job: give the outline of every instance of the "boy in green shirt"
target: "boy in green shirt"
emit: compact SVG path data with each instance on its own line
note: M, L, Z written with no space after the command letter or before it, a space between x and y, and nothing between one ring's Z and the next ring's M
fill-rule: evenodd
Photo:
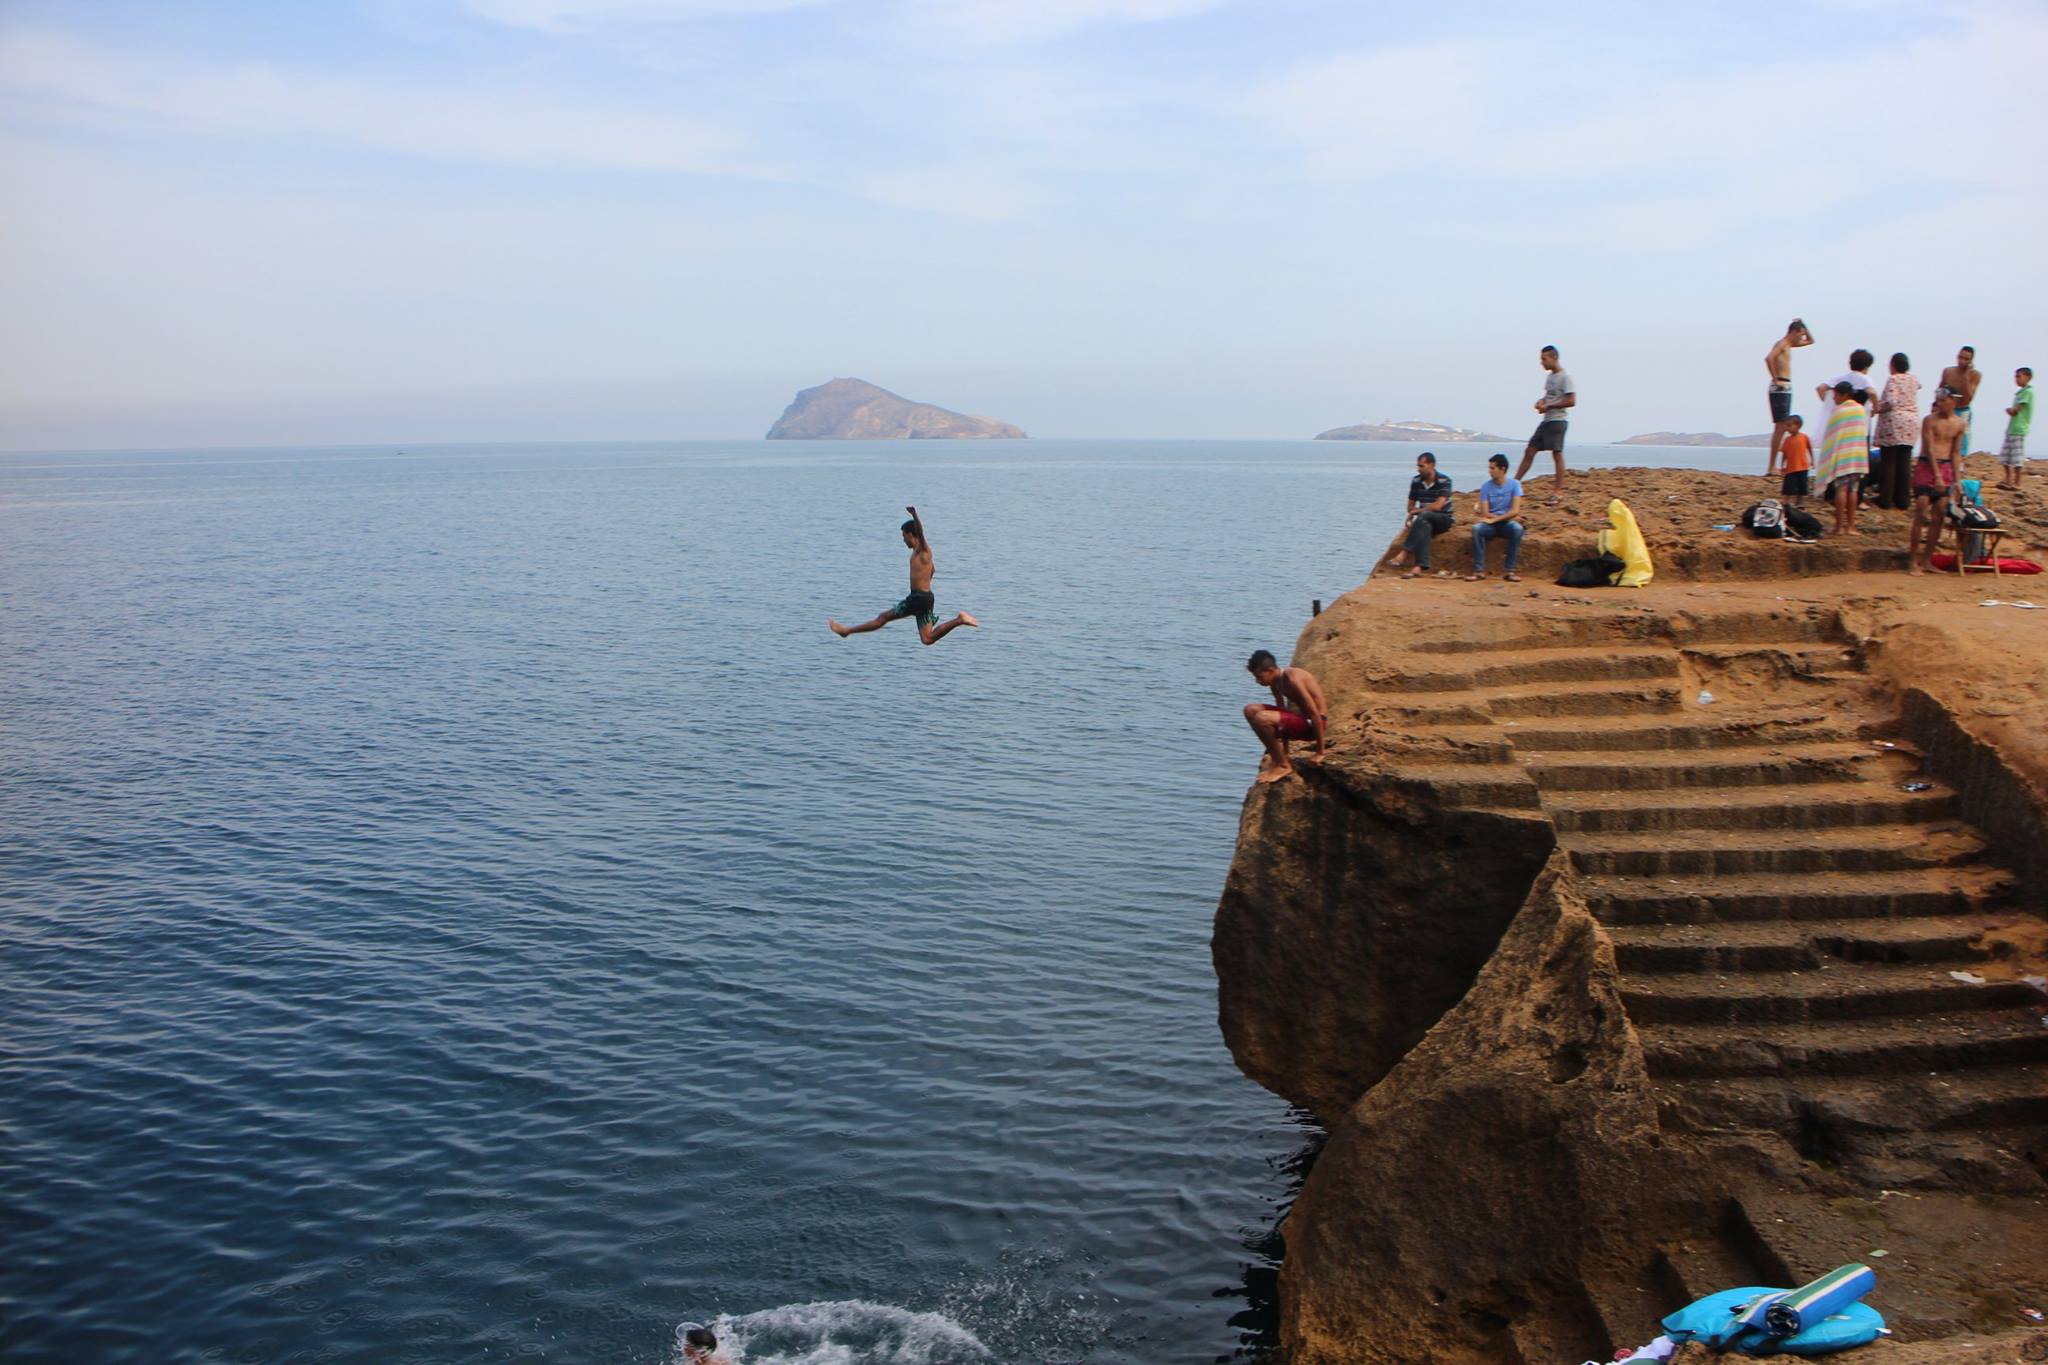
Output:
M2030 428L2034 402L2032 385L2033 373L2029 367L2021 367L2015 373L2015 382L2018 388L2013 404L2006 409L2009 422L2000 456L2001 466L2000 488L2015 490L2019 488L2025 464L2025 438Z

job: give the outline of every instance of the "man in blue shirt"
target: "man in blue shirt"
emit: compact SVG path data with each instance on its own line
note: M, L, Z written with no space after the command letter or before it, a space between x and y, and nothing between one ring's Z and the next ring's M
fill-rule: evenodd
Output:
M1474 571L1468 578L1472 581L1483 580L1487 575L1486 563L1488 542L1494 539L1505 540L1505 582L1519 582L1516 569L1524 528L1520 520L1523 489L1518 480L1508 477L1508 461L1506 455L1497 453L1489 461L1489 479L1479 486L1474 508L1473 545Z

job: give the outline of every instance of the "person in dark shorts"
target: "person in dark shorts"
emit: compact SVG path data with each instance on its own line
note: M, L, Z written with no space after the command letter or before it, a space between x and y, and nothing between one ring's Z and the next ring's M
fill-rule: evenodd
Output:
M1781 447L1784 471L1781 484L1781 497L1791 506L1800 506L1810 491L1810 473L1812 461L1812 448L1810 439L1803 433L1803 417L1792 413L1786 420L1786 435Z
M1778 472L1784 438L1789 434L1793 393L1791 374L1792 365L1791 350L1813 344L1813 336L1802 319L1794 318L1785 333L1770 349L1765 359L1769 378L1768 400L1773 428L1767 464L1766 478Z
M1275 704L1251 703L1244 707L1244 716L1266 750L1257 782L1263 784L1278 781L1294 773L1287 751L1289 741L1314 741L1315 751L1301 761L1319 764L1324 756L1327 725L1327 705L1318 681L1305 669L1298 667L1281 668L1272 652L1260 649L1251 656L1246 666L1260 685L1270 688Z
M1543 396L1533 405L1539 416L1539 423L1529 441L1514 477L1518 483L1525 478L1539 450L1553 453L1555 467L1555 486L1547 502L1554 504L1562 500L1565 478L1564 444L1568 419L1564 414L1576 404L1575 387L1571 375L1562 369L1558 348L1547 344L1539 353L1539 360L1546 373Z
M978 619L963 611L943 623L938 620L931 585L934 573L933 555L916 509L912 506L906 509L912 515L901 526L903 541L912 551L909 569L910 593L896 604L867 622L848 627L828 617L828 627L840 637L877 630L897 619L915 618L922 643L932 645L960 626L980 626Z

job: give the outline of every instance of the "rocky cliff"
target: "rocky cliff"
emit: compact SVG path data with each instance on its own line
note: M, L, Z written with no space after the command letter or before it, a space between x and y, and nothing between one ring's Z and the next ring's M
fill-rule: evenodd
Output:
M1330 1134L1284 1226L1280 1334L1288 1361L1527 1364L1605 1358L1657 1335L1657 1318L1699 1294L1748 1282L1789 1284L1880 1251L1876 1295L1898 1336L1856 1354L1872 1363L2048 1359L2048 1342L2019 1309L2048 1306L2048 1000L2027 978L2047 976L2048 614L1982 607L1984 579L1907 579L1877 545L1838 552L1819 573L1778 545L1714 539L1755 481L1702 486L1689 471L1627 472L1646 530L1669 551L1656 585L1635 593L1380 579L1342 598L1305 629L1295 651L1332 700L1332 757L1319 771L1249 791L1213 938L1222 1032L1244 1072L1320 1117ZM1904 529L1881 513L1867 524L1873 543ZM1577 530L1570 515L1532 529L1532 538ZM2033 508L2013 506L2007 525L2034 526Z
M1026 434L1016 426L986 418L965 415L930 404L911 401L860 379L840 378L799 392L767 434L767 439L1021 439Z

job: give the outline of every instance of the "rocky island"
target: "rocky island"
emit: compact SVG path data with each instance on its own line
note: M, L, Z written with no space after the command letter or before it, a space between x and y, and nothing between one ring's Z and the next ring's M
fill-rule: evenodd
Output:
M1330 754L1320 768L1249 790L1212 940L1222 1034L1244 1073L1317 1117L1328 1134L1281 1229L1280 1346L1289 1365L1524 1365L1612 1358L1659 1335L1658 1319L1704 1293L1751 1285L1794 1286L1850 1260L1869 1263L1893 1335L1842 1357L1871 1365L1989 1365L2048 1360L2048 1334L2025 1310L2048 1307L2048 615L2010 607L2036 579L1905 575L1905 514L1867 510L1856 534L1799 546L1718 530L1759 494L1754 478L1639 467L1575 475L1563 506L1532 515L1519 584L1465 582L1466 536L1445 535L1436 550L1448 580L1375 578L1309 621L1293 657L1319 676L1331 706ZM1657 565L1646 589L1549 587L1560 563L1589 553L1610 496L1631 503ZM2010 547L2048 545L2048 496L1998 497ZM1673 1362L1706 1365L1704 1347L1684 1346Z
M1314 440L1333 440L1436 443L1442 444L1467 443L1509 444L1508 438L1473 430L1453 427L1418 420L1396 421L1391 420L1379 423L1364 423L1327 430L1318 434Z
M767 433L767 439L1022 439L1027 434L1015 425L955 412L931 404L911 401L858 378L838 378L799 392Z
M1639 434L1614 443L1618 445L1644 445L1648 446L1768 448L1770 441L1770 432L1730 437L1719 432L1685 433L1667 431Z

